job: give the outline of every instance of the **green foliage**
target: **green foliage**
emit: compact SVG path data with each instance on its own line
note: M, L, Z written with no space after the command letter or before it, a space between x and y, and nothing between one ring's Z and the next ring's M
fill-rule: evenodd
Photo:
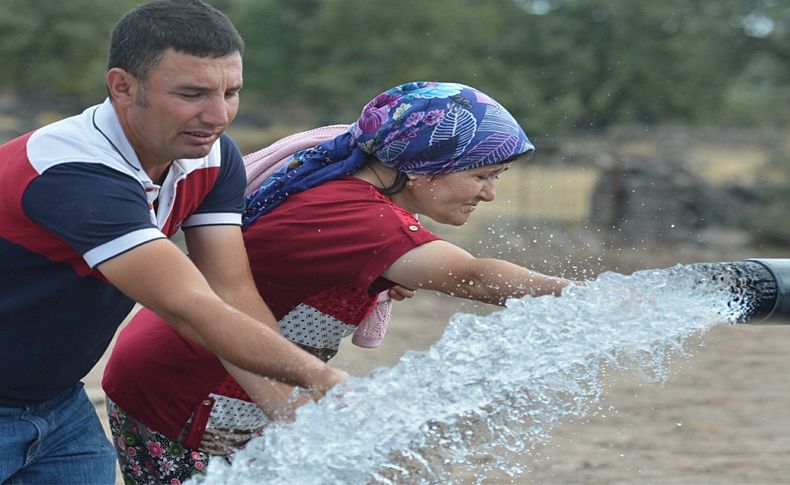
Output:
M0 55L4 60L4 69L0 70L0 86L15 92L33 102L37 99L50 99L56 97L74 97L77 101L100 100L104 94L104 73L106 69L106 52L110 30L120 15L137 3L130 0L116 0L112 2L97 2L93 0L71 0L62 2L51 0L3 0L0 22Z
M786 110L766 109L790 98L790 9L777 0L664 0L652 2L625 0L357 0L213 0L234 21L247 42L242 116L306 125L354 120L363 104L387 87L412 80L447 80L473 85L495 96L521 120L534 138L549 138L569 129L603 128L622 123L650 124L677 121L704 123L764 123L787 122ZM121 14L140 2L130 0L100 1L90 0L3 0L0 22L0 51L6 68L0 71L0 89L33 100L51 100L65 97L79 103L95 102L104 95L103 78L108 33Z

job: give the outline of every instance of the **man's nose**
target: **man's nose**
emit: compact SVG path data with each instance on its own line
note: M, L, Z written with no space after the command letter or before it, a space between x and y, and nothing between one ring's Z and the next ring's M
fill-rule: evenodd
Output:
M213 126L224 126L228 124L232 118L233 109L228 102L223 96L211 96L208 100L201 114L201 120L204 122Z

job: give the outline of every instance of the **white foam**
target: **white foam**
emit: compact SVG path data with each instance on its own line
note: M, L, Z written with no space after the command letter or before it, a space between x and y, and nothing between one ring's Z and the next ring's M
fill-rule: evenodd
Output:
M486 316L455 314L442 337L426 352L407 352L396 366L377 370L369 377L352 379L332 391L320 402L301 407L294 422L273 427L234 456L232 465L212 461L205 476L195 480L205 484L309 484L418 483L453 482L448 470L459 465L483 469L478 476L493 468L517 475L524 470L501 457L501 448L523 454L546 440L554 424L563 417L585 415L602 395L601 371L608 366L639 368L660 379L667 375L667 353L684 353L683 341L720 323L737 323L752 300L746 295L733 296L733 286L727 277L710 278L709 268L679 265L669 269L642 271L629 276L608 272L582 287L567 288L562 297L529 297L511 300L505 309Z

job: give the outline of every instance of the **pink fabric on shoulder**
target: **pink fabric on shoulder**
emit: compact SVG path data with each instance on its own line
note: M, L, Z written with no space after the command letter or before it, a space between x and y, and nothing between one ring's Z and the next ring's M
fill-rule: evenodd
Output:
M336 137L348 131L349 125L330 125L290 135L264 148L244 156L243 160L247 177L246 195L258 188L268 176L276 170L295 153ZM352 338L352 343L358 346L366 348L374 348L378 346L383 338L390 320L392 303L387 291L379 293L377 302L371 314L360 323Z
M270 145L243 157L244 164L247 175L247 183L245 195L247 195L259 187L266 178L295 153L336 137L348 131L349 125L331 125L293 134L281 139Z

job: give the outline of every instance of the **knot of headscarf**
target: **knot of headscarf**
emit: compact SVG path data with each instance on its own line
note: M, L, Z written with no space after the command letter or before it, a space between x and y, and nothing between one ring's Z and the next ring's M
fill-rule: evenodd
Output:
M461 171L508 161L519 155L531 153L534 147L512 115L497 102L477 89L454 83L428 82L414 82L395 87L379 95L366 105L357 121L349 127L348 132L314 147L295 153L290 161L264 181L261 186L247 196L243 222L245 227L278 205L289 196L333 179L353 174L373 157L384 166L406 173L423 174L441 174Z

